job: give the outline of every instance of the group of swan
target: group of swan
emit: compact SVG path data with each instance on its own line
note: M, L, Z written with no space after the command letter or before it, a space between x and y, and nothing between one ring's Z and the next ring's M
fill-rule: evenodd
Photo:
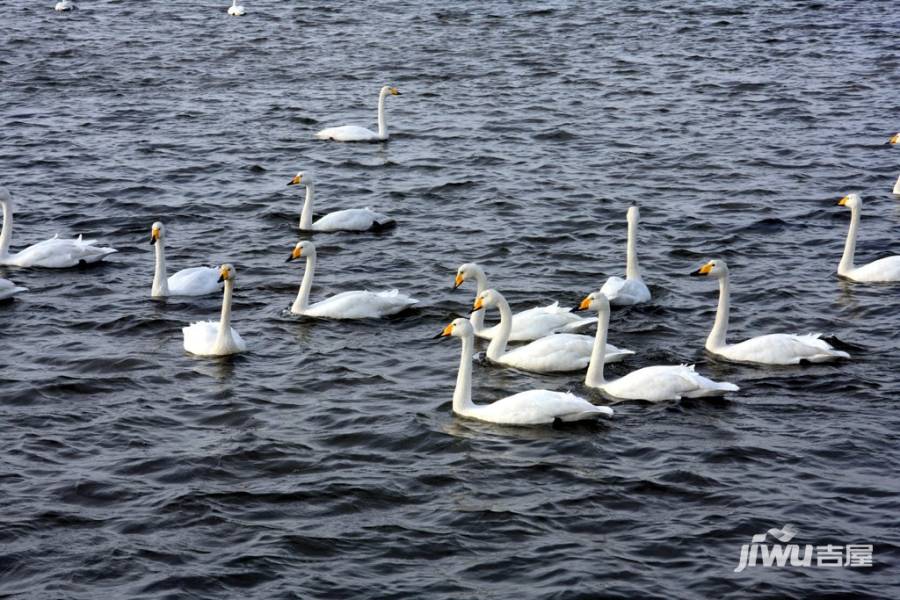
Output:
M325 215L313 222L314 179L311 173L300 171L286 185L304 185L306 189L305 201L302 207L299 226L300 231L332 232L343 231L362 231L383 229L394 224L393 220L383 214L372 211L368 208L339 210Z

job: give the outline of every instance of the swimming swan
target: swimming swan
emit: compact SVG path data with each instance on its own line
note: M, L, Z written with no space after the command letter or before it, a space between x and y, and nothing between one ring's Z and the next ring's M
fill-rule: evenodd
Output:
M443 329L437 337L453 336L462 339L462 352L456 385L453 396L453 412L460 416L502 425L521 426L543 425L552 424L558 421L565 422L584 420L592 420L613 415L613 410L606 406L595 406L586 400L569 393L563 393L540 389L530 390L506 397L486 405L475 405L472 400L472 368L474 349L474 331L469 321L462 318L457 318Z
M589 336L565 333L551 334L507 352L506 348L510 327L511 311L505 298L498 291L490 289L478 295L473 307L474 312L491 307L498 307L501 314L498 333L491 341L486 352L487 358L494 362L525 370L544 373L581 370L588 365L594 341ZM617 348L609 344L606 351L606 362L616 362L635 352Z
M583 318L572 313L570 309L559 308L559 302L542 307L535 307L513 314L508 341L532 341L552 333L573 331L596 322L596 318ZM476 280L476 297L489 288L485 273L477 263L465 263L458 268L453 289L459 288L465 281ZM476 337L491 340L499 333L500 325L495 325L486 329L484 323L485 311L473 311L470 318Z
M69 11L76 9L76 4L71 0L61 0L54 5L54 10L58 12Z
M0 278L0 300L4 300L10 298L16 294L27 291L27 288L21 287L6 279Z
M900 281L900 256L889 256L858 267L854 263L856 243L861 214L862 202L860 197L856 194L850 194L839 200L838 205L849 207L851 211L851 219L849 231L845 244L844 252L837 271L840 276L859 282L885 282Z
M316 263L317 254L315 245L309 241L300 241L295 246L286 263L305 256L306 264L304 276L296 299L291 307L291 313L312 317L347 319L377 318L395 314L417 303L415 299L400 293L396 289L382 292L358 291L351 291L340 293L310 306L309 299Z
M9 192L0 186L0 202L3 212L3 224L0 233L0 265L26 267L64 268L101 261L108 255L117 251L112 248L95 246L95 240L83 240L81 236L76 239L60 239L56 236L28 247L16 254L9 254L13 224L13 203Z
M389 95L401 95L397 87L383 86L380 90L378 104L378 133L359 126L343 126L323 129L315 134L318 139L348 142L368 142L383 141L389 139L384 106L385 98Z
M247 348L246 344L237 331L231 328L232 296L236 272L233 266L229 264L224 264L219 268L220 280L225 282L224 294L220 322L210 321L195 322L182 329L184 340L184 349L192 354L204 356L221 356L244 352Z
M229 15L234 16L243 16L246 14L245 9L242 5L237 5L237 0L232 0L232 4L227 11Z
M705 347L711 353L733 362L751 363L769 365L789 365L798 364L802 361L821 362L850 357L846 352L836 350L826 342L820 339L820 334L795 335L787 334L770 334L752 338L737 344L727 344L726 339L730 309L729 271L725 260L717 259L708 262L690 275L714 277L719 280L720 292L719 301L714 325L706 341Z
M383 229L396 223L384 214L372 211L368 208L360 209L349 209L332 212L321 217L316 221L312 221L313 215L314 179L311 173L301 171L289 181L287 185L305 185L306 189L305 201L301 211L299 228L303 231L318 231L323 232L346 231L362 231Z
M165 231L162 223L156 222L152 224L150 244L155 245L155 268L151 291L151 297L184 296L198 296L213 293L220 289L219 278L220 274L217 269L208 267L194 267L181 270L167 278L166 273L167 269L164 244L165 236Z
M627 221L628 225L627 236L626 279L615 276L609 277L600 290L608 299L609 303L614 306L625 306L648 302L651 298L651 293L642 280L636 252L637 234L637 228L639 217L639 210L637 206L630 206L627 212Z
M656 401L679 400L683 397L721 396L727 392L739 391L739 387L730 383L718 383L696 373L693 365L651 366L635 370L620 378L610 381L604 380L604 358L610 313L610 303L602 292L594 292L586 297L581 303L577 310L590 310L599 312L599 322L585 381L585 385L599 389L610 396L619 399Z

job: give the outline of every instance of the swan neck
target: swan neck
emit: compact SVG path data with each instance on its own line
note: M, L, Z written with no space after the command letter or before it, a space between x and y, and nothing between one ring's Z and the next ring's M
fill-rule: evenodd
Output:
M387 139L388 135L385 113L385 100L387 93L386 91L382 91L379 96L378 107L378 135L380 139Z
M605 356L607 341L608 329L610 314L608 310L602 310L598 312L598 322L597 329L585 380L586 385L592 387L599 387L605 384L604 373Z
M167 268L163 238L161 235L155 242L155 268L151 294L152 297L159 297L168 296L169 292L166 274Z
M299 227L302 230L312 230L312 204L314 193L314 184L310 182L306 184L306 193L304 202L301 213Z
M730 290L729 275L726 273L720 278L719 283L720 290L717 310L714 325L707 339L706 346L707 350L714 351L726 345L726 338L730 315Z
M843 255L838 267L838 273L843 275L855 268L855 250L860 219L860 209L854 206L851 210L851 217L849 229L845 244Z
M500 312L500 321L497 333L490 342L486 352L488 359L497 361L506 353L506 349L512 326L512 315L510 307L507 301L501 297L498 301L497 305Z
M231 338L231 326L232 298L234 283L233 278L225 281L223 302L216 345L220 347L228 344Z
M467 335L462 338L462 347L461 356L456 385L453 397L453 411L458 414L466 414L473 406L471 394L472 382L472 369L474 350L474 335Z
M308 307L309 301L309 297L313 280L316 263L316 255L308 255L306 259L305 271L298 294L292 306L292 312L297 313L302 313Z
M637 221L634 219L629 221L628 225L627 242L626 273L626 279L640 279L640 274L636 250L637 236Z
M0 231L0 257L5 257L8 255L11 238L13 223L13 213L12 206L7 202L2 202L3 221L2 228Z
M481 331L485 329L484 320L485 322L485 310L480 310L476 311L473 311L470 316L470 322L476 332ZM487 279L483 272L478 271L475 275L477 287L476 292L476 297L487 289Z

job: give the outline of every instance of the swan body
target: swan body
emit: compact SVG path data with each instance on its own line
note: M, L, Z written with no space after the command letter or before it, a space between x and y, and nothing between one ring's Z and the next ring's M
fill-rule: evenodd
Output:
M54 5L54 10L58 12L69 11L74 10L76 7L75 3L71 0L61 0Z
M510 326L511 311L505 298L496 290L487 290L478 295L473 310L495 307L499 308L501 316L499 333L491 340L486 353L488 359L497 363L525 370L544 373L580 370L588 366L594 341L589 336L565 333L551 334L509 351L506 348ZM607 345L605 358L607 362L616 362L635 352Z
M728 267L724 260L718 259L709 262L690 275L695 276L709 276L719 279L720 295L714 326L707 339L705 347L711 353L733 362L769 365L794 365L804 361L811 362L824 362L850 357L847 353L836 349L820 338L820 334L795 335L791 334L770 334L752 338L737 344L728 344L726 340L730 311L730 288Z
M886 257L858 267L854 263L856 242L861 214L862 202L860 197L856 194L850 194L839 200L838 205L849 207L851 211L851 221L845 245L844 252L837 271L840 276L859 282L889 282L900 281L900 256L894 256Z
M220 274L218 269L207 267L194 267L181 270L169 277L166 276L165 237L165 231L162 223L156 222L152 225L150 243L155 246L155 268L151 291L151 297L184 296L200 296L217 292L220 288L219 278Z
M534 307L511 315L511 326L508 341L512 342L536 340L552 333L571 332L596 322L595 318L584 318L572 313L570 309L560 307L558 302L542 307ZM476 280L476 297L488 289L488 281L482 268L475 263L465 263L459 267L455 278L454 289L458 288L465 281ZM473 311L470 318L476 336L483 339L493 340L500 332L500 324L485 328L484 321L484 311Z
M238 5L236 0L232 0L232 4L227 11L229 15L234 16L243 16L246 14L245 9L242 5Z
M650 301L651 294L641 277L636 250L637 227L639 218L639 210L637 206L630 206L627 212L628 231L627 238L626 273L625 279L615 276L609 277L600 290L608 299L610 304L614 306L625 306L638 304Z
M117 251L112 248L95 246L95 240L83 240L82 235L75 239L60 239L57 234L53 238L38 243L26 248L15 254L9 254L13 224L13 203L7 189L0 187L0 202L3 212L3 225L0 231L0 265L27 267L64 268L101 261L108 255Z
M898 176L898 178L894 185L893 190L892 188L892 193L896 195L900 195L900 176Z
M558 421L567 422L604 418L613 416L613 410L605 406L596 406L584 399L570 393L558 392L541 389L530 390L506 397L486 405L474 405L471 392L472 362L474 351L474 329L467 319L458 318L444 328L440 336L451 336L460 338L462 342L462 351L456 386L453 397L453 412L460 416L502 425L521 426L549 425Z
M371 210L367 207L363 209L347 209L326 214L314 222L312 221L314 189L314 180L311 173L301 171L286 185L306 185L306 197L301 213L299 228L304 231L332 232L339 231L365 231L384 228L394 224L393 220L385 215Z
M29 290L27 288L21 287L6 279L0 278L0 300L4 300L10 298L15 295Z
M221 356L239 353L246 351L247 345L235 329L231 327L232 297L235 276L236 272L233 266L228 263L219 267L220 277L225 283L224 295L221 316L219 322L211 321L194 322L182 329L185 350L193 354L203 356Z
M295 260L302 257L306 258L306 268L299 292L291 308L293 314L322 318L347 319L380 318L398 313L416 304L419 301L400 293L397 289L382 292L360 291L350 291L341 293L314 304L308 304L317 258L315 245L308 241L302 241L297 243L287 261Z
M384 107L385 98L389 95L401 95L397 87L384 86L380 89L378 104L378 133L365 128L357 126L342 126L323 129L315 134L319 140L330 140L346 142L371 142L384 141L389 138Z
M725 382L721 383L713 381L697 373L693 365L651 366L635 370L620 378L610 381L604 379L604 358L610 311L610 303L602 292L595 292L586 297L579 306L579 310L596 310L599 315L598 326L591 358L585 381L585 385L599 389L609 396L619 399L656 401L679 400L683 397L695 397L718 396L740 389L735 385Z

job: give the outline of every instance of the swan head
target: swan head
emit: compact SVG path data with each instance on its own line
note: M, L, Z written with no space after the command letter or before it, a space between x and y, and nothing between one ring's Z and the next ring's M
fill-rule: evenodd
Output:
M290 255L285 262L289 262L304 257L316 257L316 248L312 241L305 240L297 242Z
M628 223L634 223L638 221L639 217L639 207L635 204L629 207L627 211L627 215L626 215Z
M717 278L722 278L728 274L728 268L726 262L721 259L715 259L708 262L695 271L690 273L691 276L705 276Z
M848 207L852 209L859 209L861 206L861 199L859 195L855 193L853 193L845 196L839 200L837 204L840 206L844 206Z
M504 300L503 296L497 291L492 289L488 289L480 293L476 298L472 310L475 311L485 308L489 308L496 307L500 302Z
M157 221L153 223L151 229L151 233L150 244L154 244L158 241L164 237L164 228L162 223Z
M610 309L609 301L605 294L600 291L597 291L590 294L583 299L575 311L585 311L589 310L601 313L609 313Z
M900 144L900 133L896 133L889 139L888 144L892 145L896 145Z
M310 172L299 171L288 183L287 186L294 185L305 185L307 186L313 183L313 174Z
M234 281L236 274L236 270L231 264L227 264L227 263L220 266L219 271L220 276L218 280L219 282L230 281Z
M445 327L435 338L441 338L450 336L463 338L474 336L474 330L468 319L461 318L457 318Z
M380 94L384 96L388 95L392 95L397 96L401 94L397 87L385 85L380 89Z
M479 277L484 278L484 273L480 266L475 263L465 263L459 267L455 278L454 289L456 289L462 285L465 281L473 279L477 280Z

